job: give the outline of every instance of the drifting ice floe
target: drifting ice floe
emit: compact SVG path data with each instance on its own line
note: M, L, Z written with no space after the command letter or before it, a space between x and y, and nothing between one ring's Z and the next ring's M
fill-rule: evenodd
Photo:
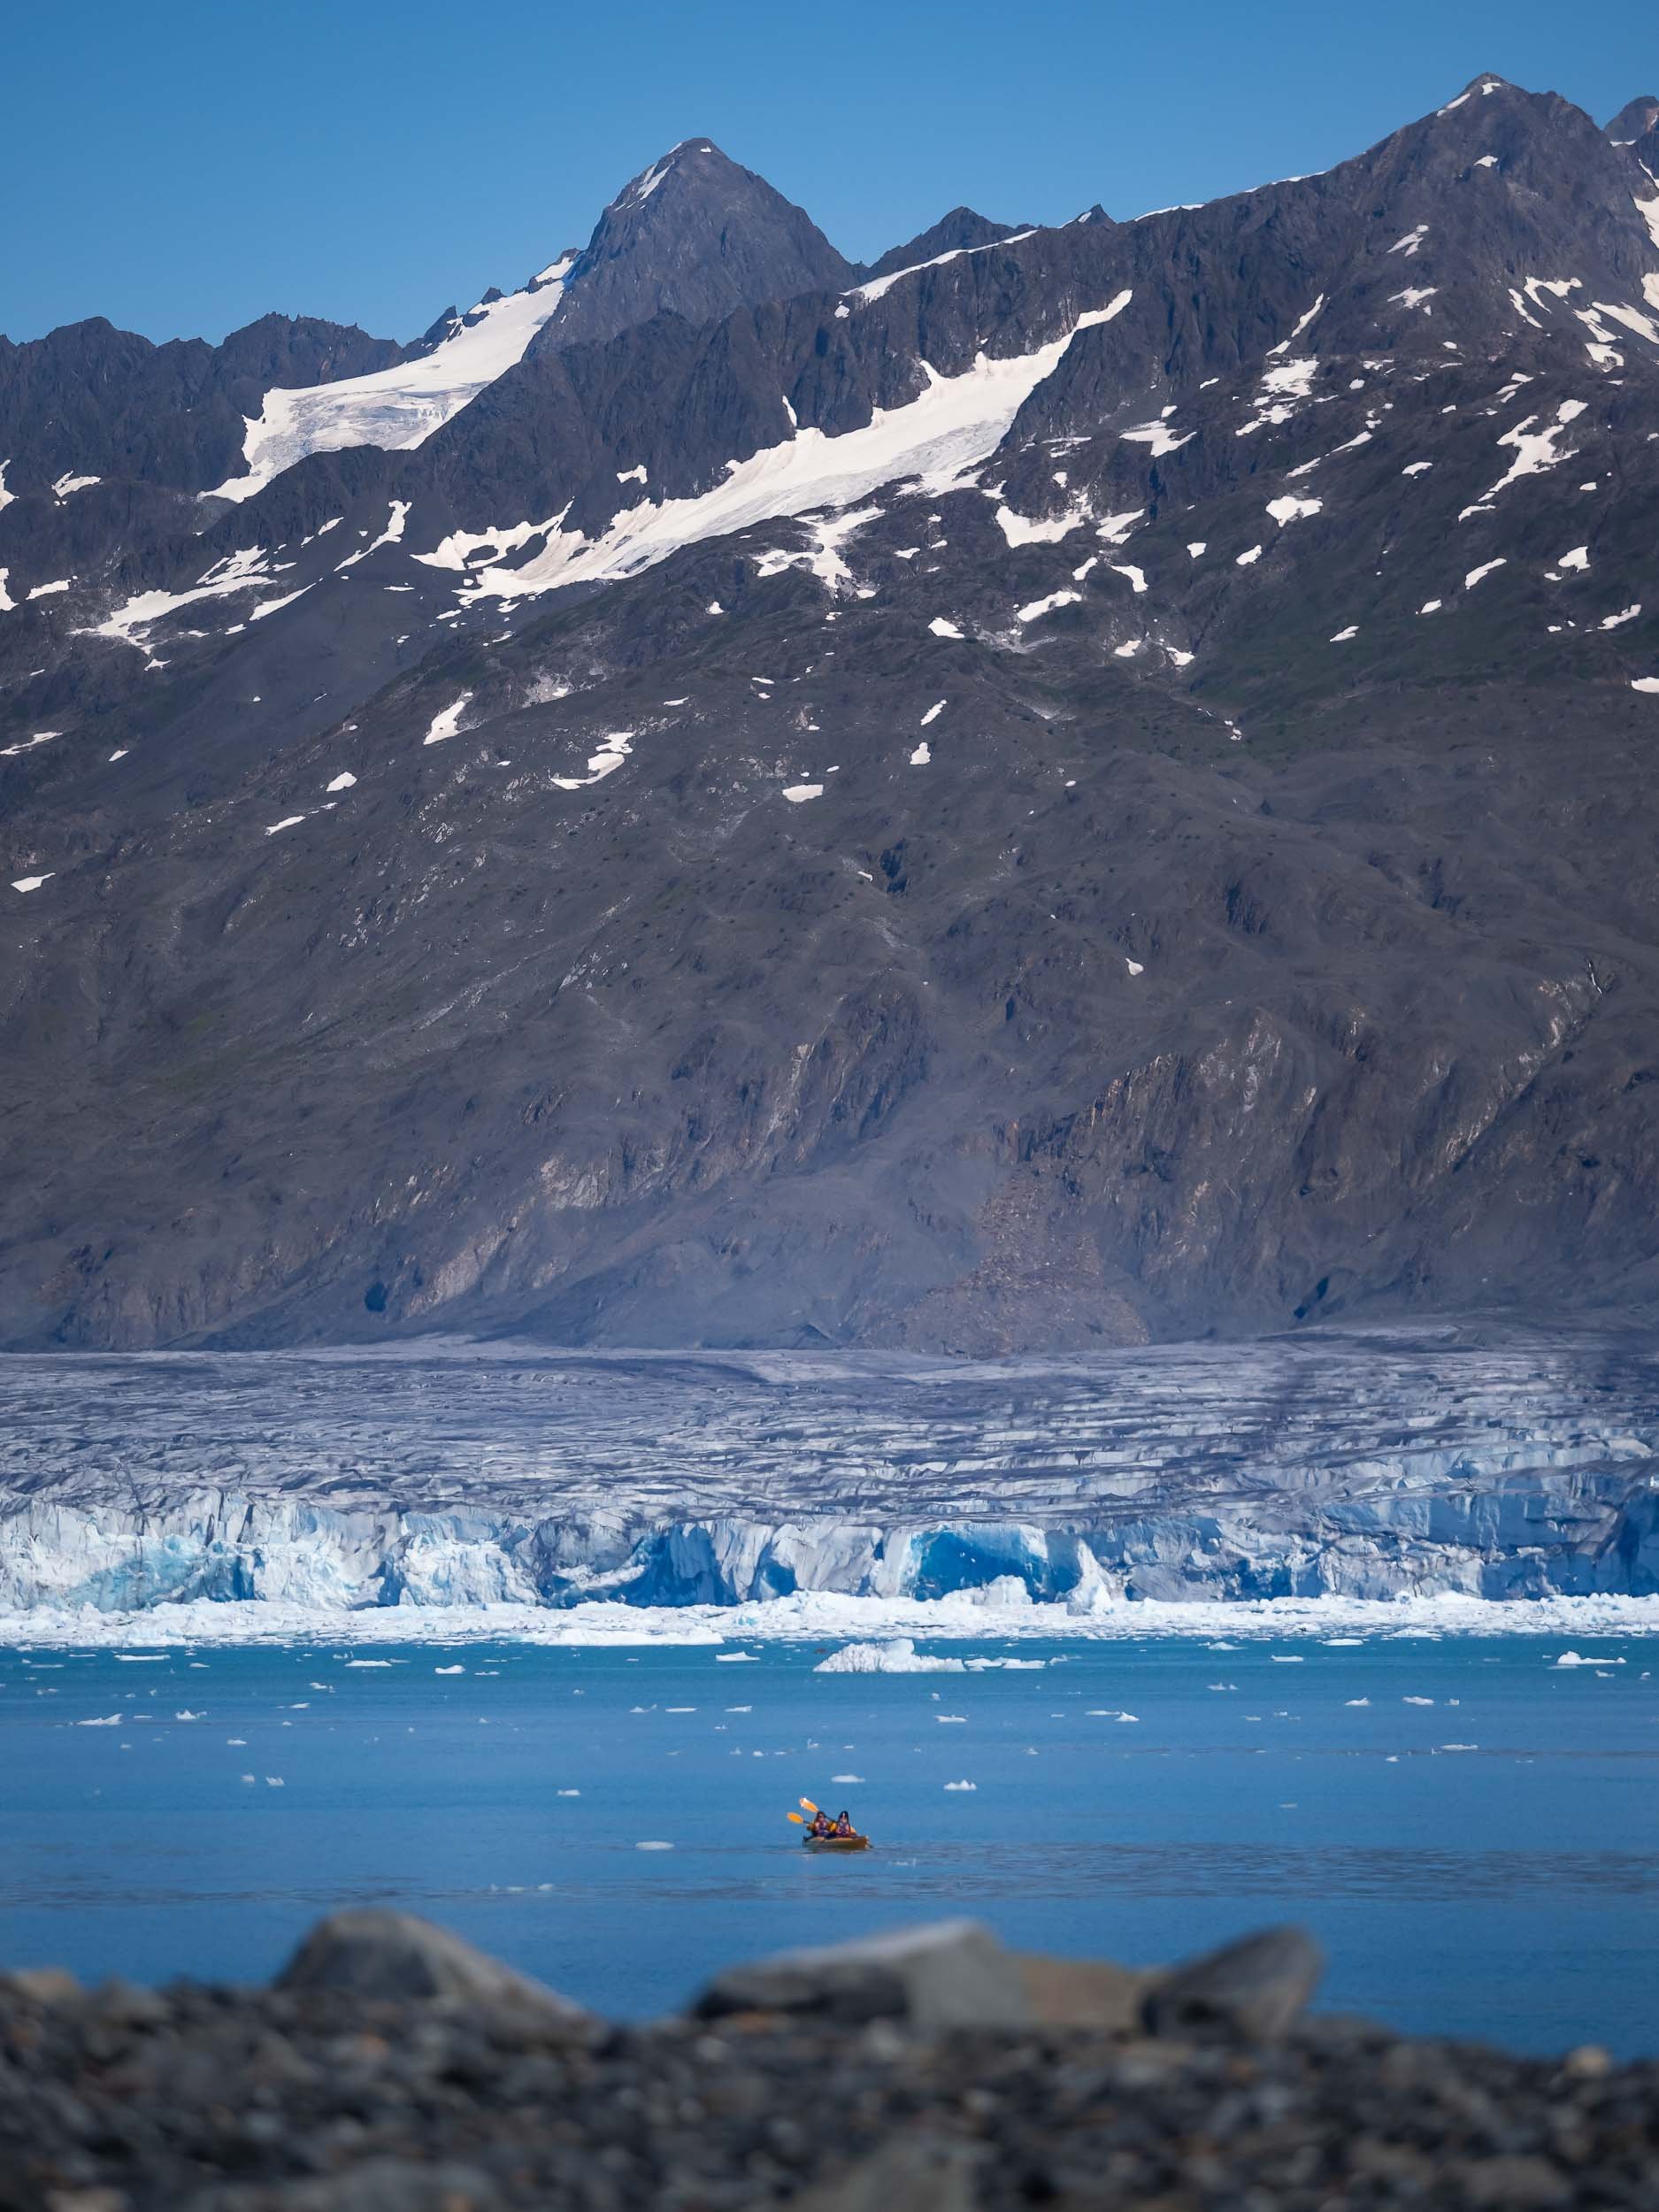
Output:
M127 1611L43 1606L0 1615L0 1642L25 1651L65 1647L86 1650L142 1640L161 1648L117 1656L165 1663L172 1647L255 1643L337 1645L344 1634L355 1644L510 1642L567 1647L720 1647L728 1638L812 1644L837 1635L874 1639L833 1654L817 1671L833 1672L966 1672L965 1660L916 1653L912 1639L1133 1640L1156 1637L1200 1640L1211 1650L1235 1650L1248 1641L1325 1637L1336 1625L1362 1629L1369 1639L1659 1637L1659 1598L1609 1594L1500 1602L1455 1593L1378 1601L1344 1596L1277 1600L1114 1601L1077 1609L1064 1601L1034 1602L1022 1592L989 1603L978 1587L938 1599L861 1596L819 1589L759 1601L650 1605L596 1598L561 1610L523 1602L381 1607L356 1611L300 1601L200 1600ZM387 1669L407 1661L355 1657L342 1663L347 1669Z
M818 1673L902 1673L964 1671L963 1660L918 1654L911 1639L900 1637L884 1644L864 1643L849 1645L825 1658L813 1671Z

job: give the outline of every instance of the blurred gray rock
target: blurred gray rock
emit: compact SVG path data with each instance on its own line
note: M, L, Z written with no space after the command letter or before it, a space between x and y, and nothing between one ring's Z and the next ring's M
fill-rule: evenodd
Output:
M1154 2035L1181 2038L1222 2033L1256 2042L1282 2038L1304 2008L1324 1973L1324 1953L1305 1930L1290 1926L1266 1930L1181 1965L1154 1984L1143 2001L1142 2018Z
M0 1976L0 1986L42 2005L58 2005L79 2001L86 1993L77 1978L65 1970L52 1967L16 1970Z
M920 2029L1028 2024L1034 2016L1021 1960L977 1922L950 1920L833 1947L789 1951L725 1970L702 1992L693 2008L701 2018L747 2011L799 2013L850 2024L881 2018L900 2018Z
M443 1999L489 2005L528 2006L574 2023L587 2018L585 2012L543 1985L520 1975L451 1932L413 1915L366 1908L331 1915L312 1928L273 1985L285 1992L333 1991L370 2000Z
M1114 2033L1126 2033L1138 2026L1152 1975L1108 1961L1069 1959L1046 1954L1016 1953L1014 1956L1025 1985L1033 2023L1047 2026L1087 2027Z
M183 2212L488 2212L501 2200L494 2183L474 2168L445 2162L430 2163L395 2157L379 2157L365 2161L338 2174L273 2184L233 2183L209 2188L191 2199Z
M973 2177L977 2157L972 2147L946 2136L919 2134L894 2137L833 2178L791 2200L795 2212L976 2212L981 2200Z

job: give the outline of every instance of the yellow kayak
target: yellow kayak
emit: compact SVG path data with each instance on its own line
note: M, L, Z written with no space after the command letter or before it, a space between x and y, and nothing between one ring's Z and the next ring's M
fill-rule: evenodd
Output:
M812 1852L849 1852L864 1850L870 1848L870 1839L866 1835L856 1834L847 1837L824 1837L803 1836L804 1848Z

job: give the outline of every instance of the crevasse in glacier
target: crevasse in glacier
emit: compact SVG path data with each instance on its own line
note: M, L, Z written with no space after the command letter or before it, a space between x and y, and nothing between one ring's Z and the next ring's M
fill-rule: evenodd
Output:
M976 1363L833 1355L598 1356L450 1343L403 1352L1 1359L0 1609L140 1610L187 1600L274 1602L319 1616L380 1608L569 1608L603 1599L638 1608L733 1605L816 1592L921 1601L972 1591L1064 1605L1077 1614L1138 1599L1379 1598L1449 1592L1494 1599L1659 1592L1659 1364L1642 1343L1440 1330L1421 1337L1379 1332L1255 1345L1165 1347L1090 1359Z

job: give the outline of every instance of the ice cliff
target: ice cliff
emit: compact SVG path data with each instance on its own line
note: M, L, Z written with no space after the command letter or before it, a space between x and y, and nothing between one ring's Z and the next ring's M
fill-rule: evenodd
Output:
M834 1355L593 1355L448 1343L383 1353L14 1357L0 1361L0 1609L142 1609L165 1601L273 1600L320 1614L380 1607L732 1604L810 1591L909 1601L961 1593L1062 1602L1079 1614L1128 1600L1460 1593L1493 1599L1659 1593L1659 1359L1643 1340L1453 1328L1350 1333L1246 1346L1175 1346L1079 1359L982 1363Z

